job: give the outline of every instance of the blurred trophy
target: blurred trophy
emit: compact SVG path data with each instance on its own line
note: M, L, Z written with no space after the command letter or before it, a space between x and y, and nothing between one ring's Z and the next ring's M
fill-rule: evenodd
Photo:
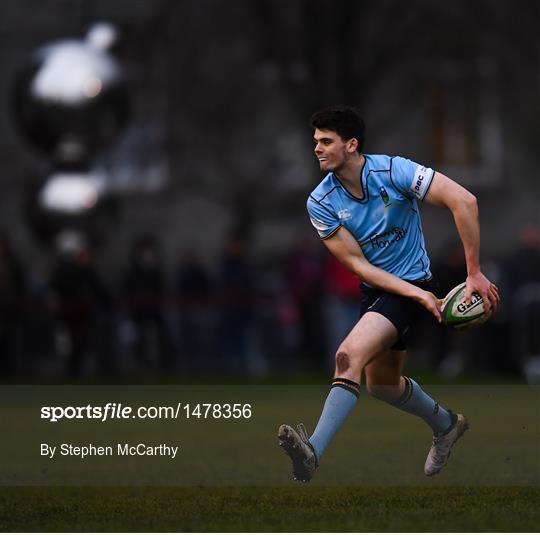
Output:
M102 22L92 25L84 40L66 39L50 43L38 49L27 64L21 69L15 83L13 110L15 121L25 139L48 159L51 165L51 174L41 180L31 202L30 215L33 226L39 237L49 240L66 227L77 227L89 232L103 202L107 188L107 177L92 171L92 163L96 156L113 143L127 123L129 112L128 93L121 66L111 52L119 33L112 24Z

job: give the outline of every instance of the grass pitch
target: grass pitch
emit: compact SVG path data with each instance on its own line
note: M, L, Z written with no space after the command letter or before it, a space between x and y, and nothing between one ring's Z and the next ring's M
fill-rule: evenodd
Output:
M73 440L76 434L69 423L54 427L47 424L35 425L36 406L49 397L37 391L34 404L26 390L20 396L24 403L14 403L13 391L6 394L0 461L0 531L149 532L364 532L536 532L540 523L540 401L538 388L504 386L431 387L437 398L464 412L471 420L471 429L457 445L447 468L435 478L425 478L422 470L431 434L421 421L361 394L358 408L337 436L310 486L292 483L289 461L277 446L276 431L279 423L304 421L311 429L317 419L326 389L270 387L235 392L241 400L253 401L255 418L248 422L207 422L166 421L161 424L134 421L127 427L84 422L83 430L92 441L95 433L116 433L142 440L172 435L182 443L183 454L174 465L136 459L125 465L121 459L55 462L40 459L36 443L53 429ZM174 390L170 392L152 391L151 400L178 399L186 392ZM117 388L113 394L106 392L106 399L123 400L123 393ZM123 473L126 483L113 482ZM203 400L210 395L198 388ZM107 473L113 483L107 487Z
M500 531L535 532L540 524L540 489L536 487L463 487L442 488L412 487L299 487L177 488L12 488L0 495L0 526L3 531L123 531L230 532L234 531L317 532L321 531L378 532L426 531L455 532Z

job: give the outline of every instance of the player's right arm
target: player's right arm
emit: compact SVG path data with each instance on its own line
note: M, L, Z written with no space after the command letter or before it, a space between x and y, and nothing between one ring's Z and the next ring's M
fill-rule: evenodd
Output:
M466 296L466 301L470 302L472 292L477 291L482 297L485 302L490 302L491 308L490 315L496 311L499 300L499 291L496 285L490 282L481 270L479 257L480 241L480 230L478 208L476 197L463 187L441 173L435 172L433 177L432 184L425 198L426 202L439 207L446 207L451 211L464 248L467 267Z
M417 301L433 314L437 320L441 322L440 300L433 294L403 280L398 277L375 266L368 261L364 255L358 242L346 228L342 227L322 241L330 252L350 271L361 280L373 286L388 292L398 294Z

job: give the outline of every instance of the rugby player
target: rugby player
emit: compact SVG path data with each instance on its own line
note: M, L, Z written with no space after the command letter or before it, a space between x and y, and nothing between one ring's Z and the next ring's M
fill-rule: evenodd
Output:
M490 306L489 314L495 313L499 299L498 289L482 274L479 258L480 235L477 200L473 194L441 173L402 157L363 154L365 125L357 110L347 106L334 106L317 112L310 118L314 133L315 153L325 177L308 198L307 207L312 224L330 252L363 282L359 320L337 349L334 379L315 430L310 437L301 423L296 432L290 425L281 425L278 432L279 443L292 460L294 479L304 482L310 481L327 447L356 404L363 372L368 392L375 397L424 420L434 434L423 472L430 477L436 474L446 465L452 447L468 428L468 421L463 415L454 413L430 397L415 380L402 374L406 355L407 340L415 307L424 307L441 323L440 300L434 293L435 287L423 235L418 206L419 200L450 210L463 245L467 265L466 296L469 303L472 291L477 291Z

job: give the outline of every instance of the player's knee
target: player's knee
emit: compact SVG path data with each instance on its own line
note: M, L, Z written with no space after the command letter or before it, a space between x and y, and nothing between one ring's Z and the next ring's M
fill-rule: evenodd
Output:
M336 373L339 375L343 374L350 370L351 366L351 358L350 353L345 346L340 346L337 352L335 357L336 363Z
M346 344L341 344L338 349L336 353L336 373L339 375L350 373L356 373L361 370L361 365L358 358L358 355L352 351Z

